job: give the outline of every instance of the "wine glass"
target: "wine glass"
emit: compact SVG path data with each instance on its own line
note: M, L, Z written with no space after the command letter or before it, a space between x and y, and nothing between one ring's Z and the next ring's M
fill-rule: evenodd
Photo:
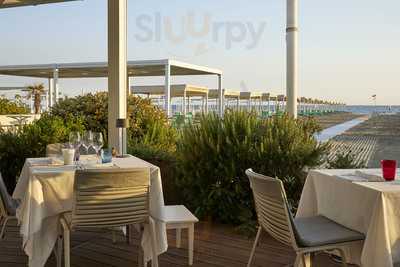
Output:
M74 148L75 150L75 160L77 160L78 159L77 154L78 156L77 151L82 143L82 141L81 136L79 132L71 132L69 135L69 144L70 148Z
M90 146L93 146L93 133L90 131L85 131L83 134L83 145L87 152L88 155L89 151Z
M93 135L93 143L92 145L96 152L97 156L99 156L99 152L100 150L103 146L104 145L103 136L101 132L95 132Z

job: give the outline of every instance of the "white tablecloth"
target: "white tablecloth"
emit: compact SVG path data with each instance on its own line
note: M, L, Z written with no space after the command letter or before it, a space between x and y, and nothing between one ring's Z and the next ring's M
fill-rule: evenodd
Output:
M360 177L355 176L355 170L315 170L309 172L302 194L296 217L304 217L318 215L322 215L332 220L349 228L360 232L366 235L365 241L346 249L346 253L352 263L358 264L364 267L392 267L394 263L400 262L400 181L398 180L391 182L367 182ZM375 169L361 170L366 173L379 175L382 170Z
M34 267L38 266L40 267L44 266L54 247L58 236L58 222L60 214L72 210L72 202L75 166L46 166L52 161L48 158L42 158L40 159L27 159L24 166L14 192L13 197L22 201L17 211L17 215L20 225L20 232L23 238L23 248L25 252L29 257L29 266ZM160 218L160 213L164 205L161 177L159 168L136 157L113 159L113 163L118 167L123 168L141 168L146 167L150 168L150 213L153 218ZM156 230L158 253L160 254L166 251L168 246L165 224L156 220ZM151 246L149 229L145 228L141 243L147 260L151 259Z

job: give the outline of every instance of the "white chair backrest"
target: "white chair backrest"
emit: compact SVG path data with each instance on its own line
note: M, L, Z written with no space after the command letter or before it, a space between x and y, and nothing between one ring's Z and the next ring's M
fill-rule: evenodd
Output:
M61 155L62 153L63 144L59 143L56 143L52 144L48 144L46 147L46 157L54 156L57 155Z
M269 177L256 173L250 169L245 171L250 181L250 185L252 189L259 224L274 238L282 243L290 246L297 247L292 222L292 216L288 208L287 200L282 181L281 180Z
M5 217L9 214L8 213L6 205L6 199L9 197L7 189L2 177L1 172L0 175L0 218Z
M136 169L104 169L78 170L75 175L72 220L71 227L94 227L96 228L120 226L144 222L148 220L149 213L148 209L150 176L150 171L148 168Z

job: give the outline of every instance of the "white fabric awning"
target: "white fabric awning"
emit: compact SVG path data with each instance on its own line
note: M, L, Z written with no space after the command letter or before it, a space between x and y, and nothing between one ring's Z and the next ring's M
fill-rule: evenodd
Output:
M42 78L53 78L54 69L58 69L58 78L83 78L108 77L108 62L88 62L86 63L74 63L23 65L0 66L0 75L5 75ZM165 76L165 67L168 63L171 68L171 75L175 76L198 75L222 75L222 71L215 69L206 67L168 59L164 59L160 60L147 60L129 61L127 62L128 76Z
M9 8L13 7L30 6L45 4L56 3L72 1L77 1L75 0L0 0L0 8Z
M196 86L192 85L184 84L180 84L176 85L171 85L171 97L183 97L186 92L186 96L190 97L197 96L207 96L209 90L205 87ZM163 85L146 85L142 86L131 86L131 92L135 94L142 94L152 96L161 96L165 94L165 86Z
M240 99L244 100L257 99L261 99L262 95L262 93L260 92L240 92Z
M238 91L223 89L223 95L225 99L238 99L240 96L240 92ZM218 99L219 97L219 93L218 89L210 89L209 92L209 98L212 99Z

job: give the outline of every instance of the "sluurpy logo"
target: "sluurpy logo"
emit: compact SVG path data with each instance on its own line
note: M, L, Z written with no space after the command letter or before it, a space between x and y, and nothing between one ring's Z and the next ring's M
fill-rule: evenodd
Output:
M152 14L142 14L136 17L135 24L136 27L134 36L137 41L142 42L157 42L166 41L175 44L183 44L186 42L194 42L198 49L198 54L205 51L214 45L221 45L228 50L238 46L248 50L256 48L259 44L267 24L263 21L256 23L249 21L222 21L214 19L211 14L205 13L198 15L194 12L189 12L179 17L164 16L159 12Z

